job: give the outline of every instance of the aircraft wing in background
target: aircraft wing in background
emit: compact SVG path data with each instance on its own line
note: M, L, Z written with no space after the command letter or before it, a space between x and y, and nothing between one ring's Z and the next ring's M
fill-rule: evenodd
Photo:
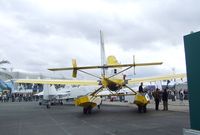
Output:
M85 86L90 85L94 85L94 86L98 85L98 81L94 80L52 80L48 79L50 80L46 79L19 79L14 81L16 82L14 83L25 83L40 84L57 84L72 85L80 85Z
M181 79L186 77L186 74L184 73L180 74L173 74L160 76L148 77L141 78L137 78L129 80L128 79L128 84L137 84L143 82L152 82L166 80L170 80L180 78Z

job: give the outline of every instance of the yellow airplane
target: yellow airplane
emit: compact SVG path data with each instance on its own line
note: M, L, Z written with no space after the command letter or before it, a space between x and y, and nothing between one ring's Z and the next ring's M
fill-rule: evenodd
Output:
M77 73L78 71L94 77L98 78L98 80L44 80L36 79L38 80L32 79L33 80L27 79L29 80L23 79L17 80L16 83L25 83L46 84L57 84L78 85L99 85L99 88L95 90L91 93L87 95L83 96L81 96L75 99L75 105L83 107L83 113L85 114L89 113L90 114L93 107L101 105L101 97L97 94L105 89L109 90L112 94L109 95L113 95L120 96L122 95L126 96L127 95L135 95L135 99L134 103L138 106L138 109L142 109L145 113L146 111L146 106L149 102L150 101L146 95L141 93L137 92L128 86L126 85L129 84L137 84L143 82L150 82L158 80L167 80L175 78L184 78L186 74L179 74L163 76L153 77L144 78L140 78L128 80L126 79L125 75L120 75L124 72L132 68L143 66L147 66L160 65L162 64L162 62L140 63L135 63L135 61L132 62L134 63L126 64L119 64L117 60L114 56L109 56L107 59L107 63L105 59L104 43L102 33L100 30L101 50L101 65L97 66L77 66L76 60L74 58L72 61L72 67L60 68L51 68L47 70L53 71L72 70L72 77L77 77ZM95 75L85 71L85 70L89 70L87 69L102 69L102 72L100 76ZM132 94L118 94L118 91L123 88L127 88L132 91ZM105 73L107 69L114 69L114 74L113 74L109 76ZM118 67L119 68L125 68L120 70L122 71L117 72Z
M106 88L113 94L111 95L119 95L117 92L124 87L129 89L134 93L131 95L135 95L138 93L134 91L134 90L127 86L127 81L125 77L119 77L118 75L124 72L133 67L144 66L156 65L160 65L163 63L162 62L142 63L136 63L134 62L130 64L119 64L115 56L110 56L107 58L107 62L106 64L105 58L104 41L102 32L100 31L101 52L101 65L97 66L77 66L76 60L74 58L72 61L72 67L62 68L52 68L48 70L53 71L70 70L74 71L72 73L72 77L77 77L77 71L82 72L84 73L92 76L98 78L98 85L100 85L100 87L90 94L83 96L80 97L75 100L75 104L78 106L82 106L83 108L83 112L84 114L89 113L91 113L92 108L100 104L101 103L101 99L99 98L97 94L102 91ZM146 105L149 101L148 100L145 96L141 95L138 94L137 99L138 99L135 103L137 104L139 108L144 107L144 112L146 112ZM100 76L97 76L88 72L83 71L87 69L102 69L102 72ZM115 74L110 76L107 76L105 70L110 68L114 68ZM117 69L115 68L126 68L117 73Z
M99 66L85 66L81 67L77 65L75 60L72 60L72 63L73 67L63 68L52 68L48 70L54 71L69 70L73 70L72 74L73 78L77 76L77 71L79 71L98 78L99 79L98 81L90 80L74 80L69 82L69 80L68 79L68 84L72 83L80 85L99 85L99 88L95 90L91 93L87 95L79 97L75 100L75 105L84 107L83 108L83 112L84 114L89 113L91 113L91 109L99 105L101 100L100 99L98 93L99 93L105 89L109 90L112 94L109 95L114 96L120 96L125 95L123 96L130 95L135 95L135 99L134 103L138 106L138 109L143 107L143 111L146 112L146 106L149 102L149 101L148 97L144 94L137 92L128 86L126 85L129 84L138 84L142 82L152 82L160 80L170 80L176 78L184 78L186 74L176 74L160 76L151 77L143 78L137 78L129 80L126 80L125 76L123 76L119 77L118 75L132 67L140 66L144 66L159 65L163 63L161 62L144 63L124 64L118 64L114 56L109 56L107 60L108 64L107 65ZM102 75L101 76L97 76L82 70L90 69L94 69L98 68L102 69L115 68L120 68L118 67L123 68L121 67L126 67L126 68L115 74L110 76L106 76L104 70ZM132 91L133 94L118 94L118 91L123 88L127 88ZM66 79L65 82L67 83Z
M88 86L88 85L92 86L96 86L101 85L99 89L95 90L94 91L94 92L84 96L79 97L76 99L75 100L75 104L78 106L82 106L84 114L87 113L91 113L92 108L101 104L101 99L98 94L100 92L104 90L104 84L99 83L99 81L93 80L61 80L37 79L19 79L14 82L16 83L25 83L44 84L56 84L73 85L77 85ZM117 89L112 89L115 90L116 90L116 91L111 91L112 94L109 94L109 96L120 96L125 95L123 96L130 95L135 95L134 102L138 107L138 109L142 107L144 110L145 111L146 110L146 106L149 102L149 100L146 96L135 91L126 85L129 84L138 84L142 82L154 82L162 80L172 80L176 78L185 78L186 76L187 75L183 73L181 74L174 74L159 76L150 77L140 78L136 78L129 80L118 79L115 80L121 80L120 82L124 81L125 83L125 85L119 85L123 83L119 83L115 82L116 86L117 84L120 91L120 87L124 87L129 88L132 92L133 90L133 94L118 94ZM106 83L109 84L110 82L111 81L116 81L114 80L116 79L108 79L110 80ZM102 96L108 96L108 95L99 95ZM105 82L107 79L103 81ZM105 87L107 86L106 84Z

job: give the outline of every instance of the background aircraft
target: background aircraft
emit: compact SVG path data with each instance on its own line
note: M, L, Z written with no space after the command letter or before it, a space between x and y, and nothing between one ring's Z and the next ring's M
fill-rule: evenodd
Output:
M46 105L48 109L52 105L56 105L58 104L63 105L63 101L65 100L70 101L74 100L75 98L79 96L84 95L90 92L94 89L94 86L77 86L71 85L73 86L64 85L64 87L56 88L55 85L49 84L44 84L44 86L43 91L36 94L34 96L42 97L41 99L40 97L39 105Z

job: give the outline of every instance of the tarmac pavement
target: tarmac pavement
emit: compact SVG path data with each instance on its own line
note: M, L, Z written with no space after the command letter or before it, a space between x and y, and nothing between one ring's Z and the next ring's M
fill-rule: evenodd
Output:
M3 135L160 135L178 135L182 134L182 128L189 128L189 113L184 111L176 111L172 110L168 111L156 111L152 108L150 103L147 113L143 113L141 114L137 112L137 107L133 105L129 106L109 105L102 105L100 110L94 109L91 115L84 115L82 112L82 108L75 106L71 104L60 106L52 106L49 110L44 106L39 106L37 102L13 102L9 103L0 103L0 134ZM152 102L152 107L154 105Z
M168 110L170 111L185 112L189 112L189 104L188 100L185 100L182 102L178 100L174 101L169 100L168 103ZM126 106L133 107L137 105L133 104L126 102L121 102L117 101L113 102L107 101L103 101L103 104L108 105L124 106ZM153 100L152 101L151 99L150 104L147 105L147 109L155 109L155 104ZM160 110L164 109L163 108L163 104L164 103L160 102L159 107Z

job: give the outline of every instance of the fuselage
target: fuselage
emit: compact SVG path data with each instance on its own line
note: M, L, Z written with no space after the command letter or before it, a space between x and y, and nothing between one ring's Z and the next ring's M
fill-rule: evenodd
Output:
M104 88L108 88L112 91L116 91L122 88L122 86L126 85L125 84L125 80L124 79L112 78L102 78L101 83L104 87Z

